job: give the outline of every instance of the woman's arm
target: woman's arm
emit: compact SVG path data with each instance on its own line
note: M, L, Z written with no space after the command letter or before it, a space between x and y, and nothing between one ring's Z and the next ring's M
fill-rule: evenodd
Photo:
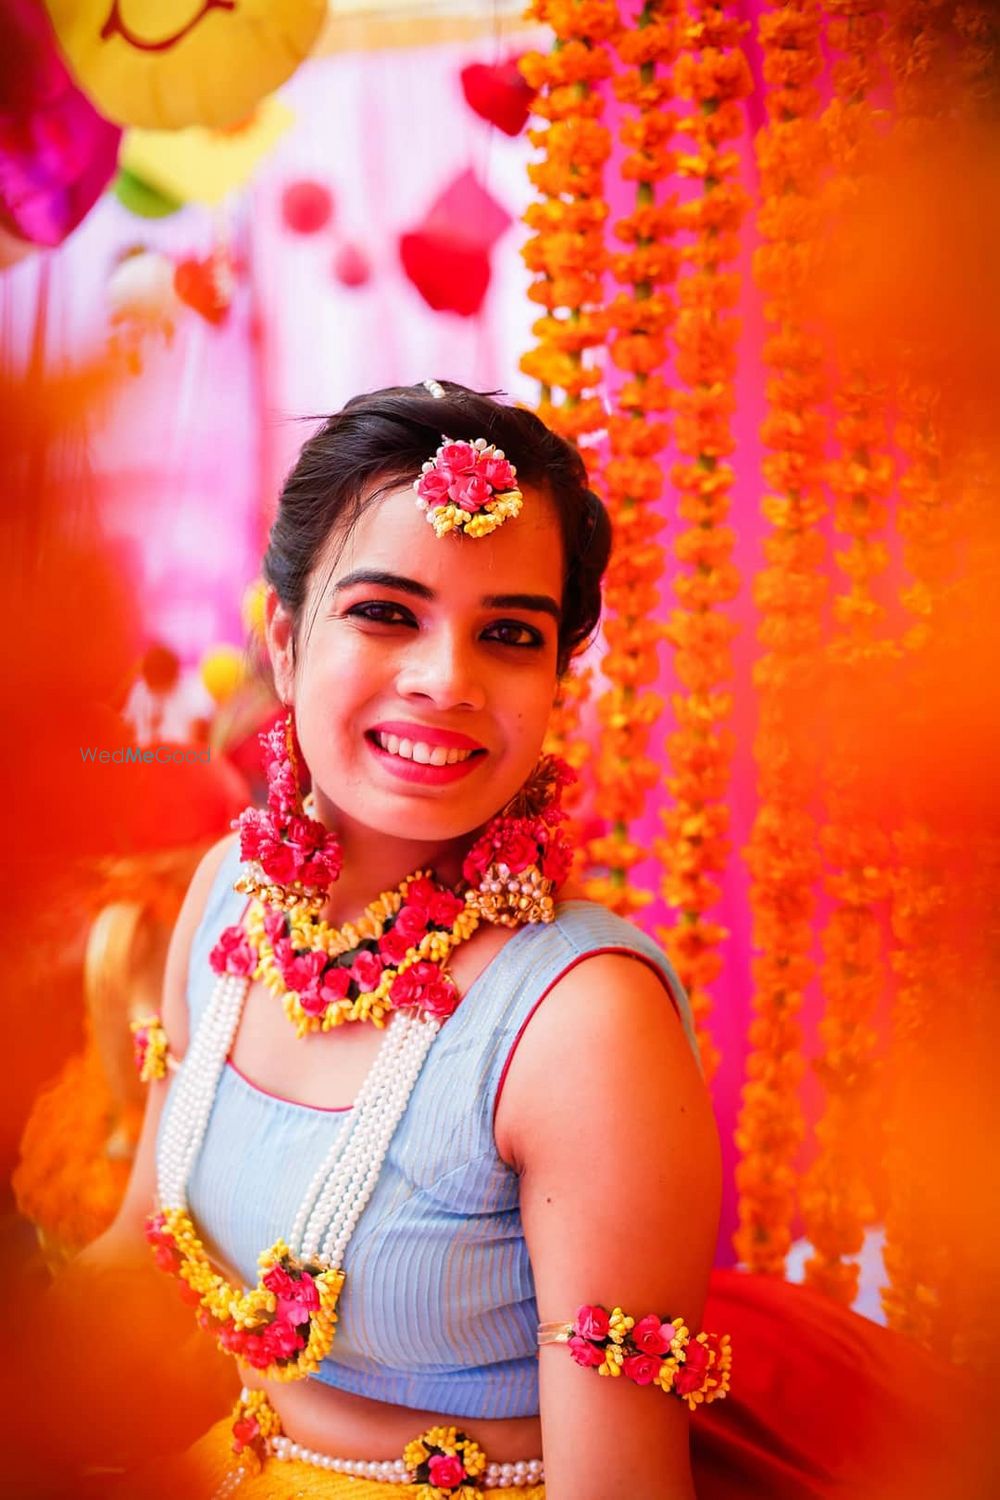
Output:
M721 1179L718 1141L708 1093L673 1006L659 978L642 962L618 955L587 958L555 985L528 1024L511 1060L497 1112L496 1129L500 1154L520 1171L522 1215L542 1321L571 1322L580 1304L619 1305L636 1319L650 1312L683 1317L692 1333L699 1331L717 1233ZM674 1395L577 1366L564 1346L540 1350L541 1411L548 1500L693 1500L686 1405Z
M145 1113L128 1186L115 1219L109 1228L85 1249L74 1265L94 1269L113 1265L123 1266L140 1260L146 1266L150 1260L143 1236L144 1219L153 1209L156 1187L155 1143L158 1127L170 1084L170 1073L165 1080L150 1083ZM191 943L203 915L213 881L236 835L226 835L202 857L189 886L170 940L164 975L161 1015L172 1055L180 1060L188 1045L188 1013L186 996Z

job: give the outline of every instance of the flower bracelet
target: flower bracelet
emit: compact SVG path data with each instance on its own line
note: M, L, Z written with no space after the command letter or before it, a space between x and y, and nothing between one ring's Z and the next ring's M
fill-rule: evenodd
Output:
M161 1080L166 1077L168 1069L173 1070L179 1065L170 1052L166 1032L158 1015L153 1014L132 1021L129 1026L133 1037L134 1057L141 1083Z
M729 1336L701 1332L693 1336L680 1317L665 1319L652 1312L637 1320L615 1307L610 1314L601 1305L583 1305L578 1309L574 1323L540 1323L538 1330L538 1344L567 1343L572 1357L581 1367L596 1368L599 1375L613 1377L625 1376L638 1385L653 1385L686 1401L690 1409L723 1398L730 1389L731 1345Z

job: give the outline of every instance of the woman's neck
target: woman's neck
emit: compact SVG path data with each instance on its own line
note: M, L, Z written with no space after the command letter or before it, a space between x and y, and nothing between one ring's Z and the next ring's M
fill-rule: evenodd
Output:
M474 840L475 832L459 841L433 843L395 838L345 818L324 800L317 799L316 816L328 827L336 829L343 853L343 867L323 908L323 918L335 926L353 920L382 892L392 890L417 869L432 869L443 885L456 886L461 882L463 856Z

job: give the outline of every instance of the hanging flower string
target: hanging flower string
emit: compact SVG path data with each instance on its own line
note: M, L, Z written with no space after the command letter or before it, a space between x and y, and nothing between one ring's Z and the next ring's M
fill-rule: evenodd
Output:
M826 889L834 904L822 935L824 1012L818 1029L824 1052L814 1065L825 1090L823 1113L815 1129L819 1150L803 1180L800 1198L806 1234L813 1248L805 1267L806 1282L849 1306L857 1295L860 1268L854 1259L862 1247L865 1227L875 1219L878 1158L870 1146L878 1131L875 1011L887 983L881 960L882 905L889 893L891 843L858 778L858 748L866 726L859 720L890 686L882 677L899 651L885 631L885 611L874 586L889 563L884 539L894 470L887 450L886 391L868 362L855 355L846 361L835 398L838 457L828 466L836 531L847 541L835 554L843 583L833 602L835 629L827 652L831 746L826 765L827 817L821 835ZM833 171L823 194L827 211L835 223L857 194L872 160L877 119L869 97L878 77L883 24L877 0L829 0L828 45L833 54L833 96L820 118Z
M928 1075L927 1056L933 1034L931 1016L940 999L942 976L949 968L940 928L946 861L939 830L932 829L913 807L901 809L895 837L896 866L892 883L891 920L894 943L891 961L897 977L892 1014L892 1087L885 1163L888 1188L883 1257L888 1283L880 1295L889 1324L928 1347L947 1347L953 1334L941 1314L941 1292L945 1269L936 1222L937 1210L912 1130L926 1112L911 1095L915 1080ZM915 375L905 375L896 394L898 418L893 435L901 456L896 523L902 541L905 581L900 596L907 624L902 637L907 694L911 704L922 690L921 665L926 647L933 639L953 583L956 560L956 519L946 484L940 415L941 393ZM891 13L886 48L893 84L896 133L914 153L935 140L955 99L950 71L952 7L939 0L900 0Z
M815 81L822 65L816 0L791 0L762 14L759 27L769 122L756 138L762 200L758 220L763 243L755 258L756 277L765 295L769 331L764 344L769 409L763 425L765 494L762 509L771 529L764 542L765 566L754 581L762 653L753 670L760 701L754 746L759 802L747 852L750 871L754 984L747 1070L736 1131L739 1228L733 1240L739 1257L751 1270L781 1274L791 1239L795 1181L794 1158L804 1130L798 1092L803 1066L800 1009L813 966L810 956L817 859L815 823L810 808L815 785L807 725L821 635L824 541L818 527L826 509L821 488L824 446L820 347L802 328L799 300L815 250L815 200L824 158Z
M648 854L631 832L660 776L658 765L647 753L650 736L662 710L662 700L651 688L659 674L657 646L664 632L658 618L663 551L655 536L665 523L655 507L662 491L662 468L658 460L668 431L660 415L670 400L663 374L673 307L665 292L677 272L673 204L657 202L658 185L673 172L670 64L676 55L676 0L648 0L634 25L619 30L614 42L624 69L613 78L614 93L630 110L621 126L623 178L636 182L635 209L615 224L615 235L626 248L612 256L612 272L622 288L608 307L610 359L624 375L608 425L610 455L602 478L613 527L614 545L605 581L603 633L607 646L600 668L609 685L598 701L600 740L595 806L608 831L588 843L588 861L605 872L586 881L586 893L625 917L647 905L653 896L630 885L628 872Z
M604 102L596 86L611 74L611 61L606 44L619 28L616 0L533 0L526 17L551 27L556 39L550 54L528 53L520 62L522 74L537 94L532 110L549 123L530 132L529 139L542 152L541 159L528 165L528 176L542 199L530 205L524 219L533 232L521 253L534 279L527 296L545 310L533 326L537 346L523 356L520 367L542 385L538 414L557 431L577 443L605 425L604 406L593 392L603 379L601 369L585 359L586 351L604 345L607 325L603 310L602 278L607 261L603 230L608 210L603 194L604 170L611 149L610 132L599 122Z
M744 128L742 100L751 91L751 74L739 41L746 28L711 0L690 0L683 14L683 50L674 73L675 88L690 110L679 126L691 143L678 155L677 168L697 189L677 210L679 228L691 236L682 253L687 267L678 284L675 442L681 457L671 470L679 517L686 523L673 548L681 567L675 582L677 601L666 628L681 689L673 701L676 727L668 738L670 806L663 816L667 836L656 845L664 868L663 895L677 919L659 933L691 999L706 1076L712 1077L719 1057L706 1023L711 1006L710 986L721 970L720 948L726 930L706 915L720 898L718 879L729 855L727 794L733 737L725 725L732 712L730 644L736 628L723 608L736 595L740 581L732 557L735 535L727 523L734 475L729 460L735 445L732 430L738 322L733 312L739 293L739 276L731 269L749 200L739 181L740 157L731 144Z
M533 278L527 296L543 310L531 329L537 343L523 357L520 368L541 384L537 413L551 428L578 445L590 469L596 456L586 439L606 426L605 406L595 391L603 378L601 368L587 359L588 351L604 346L607 328L602 280L607 261L603 232L608 211L604 196L604 171L611 147L610 133L600 121L604 103L598 86L611 75L612 61L607 44L620 24L614 0L532 0L525 17L548 26L555 35L550 53L528 53L520 61L521 72L536 94L532 111L547 123L529 135L541 156L527 167L529 179L538 194L523 216L531 233L521 253ZM591 753L580 727L580 712L590 692L590 672L565 680L545 745L547 752L565 757L581 773ZM577 823L571 826L574 847L583 847L582 828ZM569 812L582 793L582 784L568 793Z

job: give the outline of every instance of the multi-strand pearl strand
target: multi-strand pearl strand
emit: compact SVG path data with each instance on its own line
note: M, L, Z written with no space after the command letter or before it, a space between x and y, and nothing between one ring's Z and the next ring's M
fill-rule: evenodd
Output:
M402 1010L392 1015L383 1041L362 1084L346 1128L340 1131L307 1187L288 1243L292 1253L307 1262L322 1262L325 1269L340 1269L349 1240L374 1190L391 1141L441 1022L437 1019ZM220 977L175 1082L158 1154L158 1187L161 1207L187 1209L187 1184L206 1132L221 1073L234 1039L249 988L249 979L225 974Z
M226 974L219 977L201 1022L194 1033L188 1053L174 1080L157 1155L158 1191L161 1206L186 1208L186 1186L204 1138L221 1074L232 1045L249 988L248 978Z
M304 1261L319 1260L331 1268L340 1269L348 1242L374 1190L391 1139L404 1112L430 1046L440 1028L440 1021L400 1010L391 1016L384 1040L359 1091L346 1130L338 1135L306 1190L289 1239L290 1251Z

